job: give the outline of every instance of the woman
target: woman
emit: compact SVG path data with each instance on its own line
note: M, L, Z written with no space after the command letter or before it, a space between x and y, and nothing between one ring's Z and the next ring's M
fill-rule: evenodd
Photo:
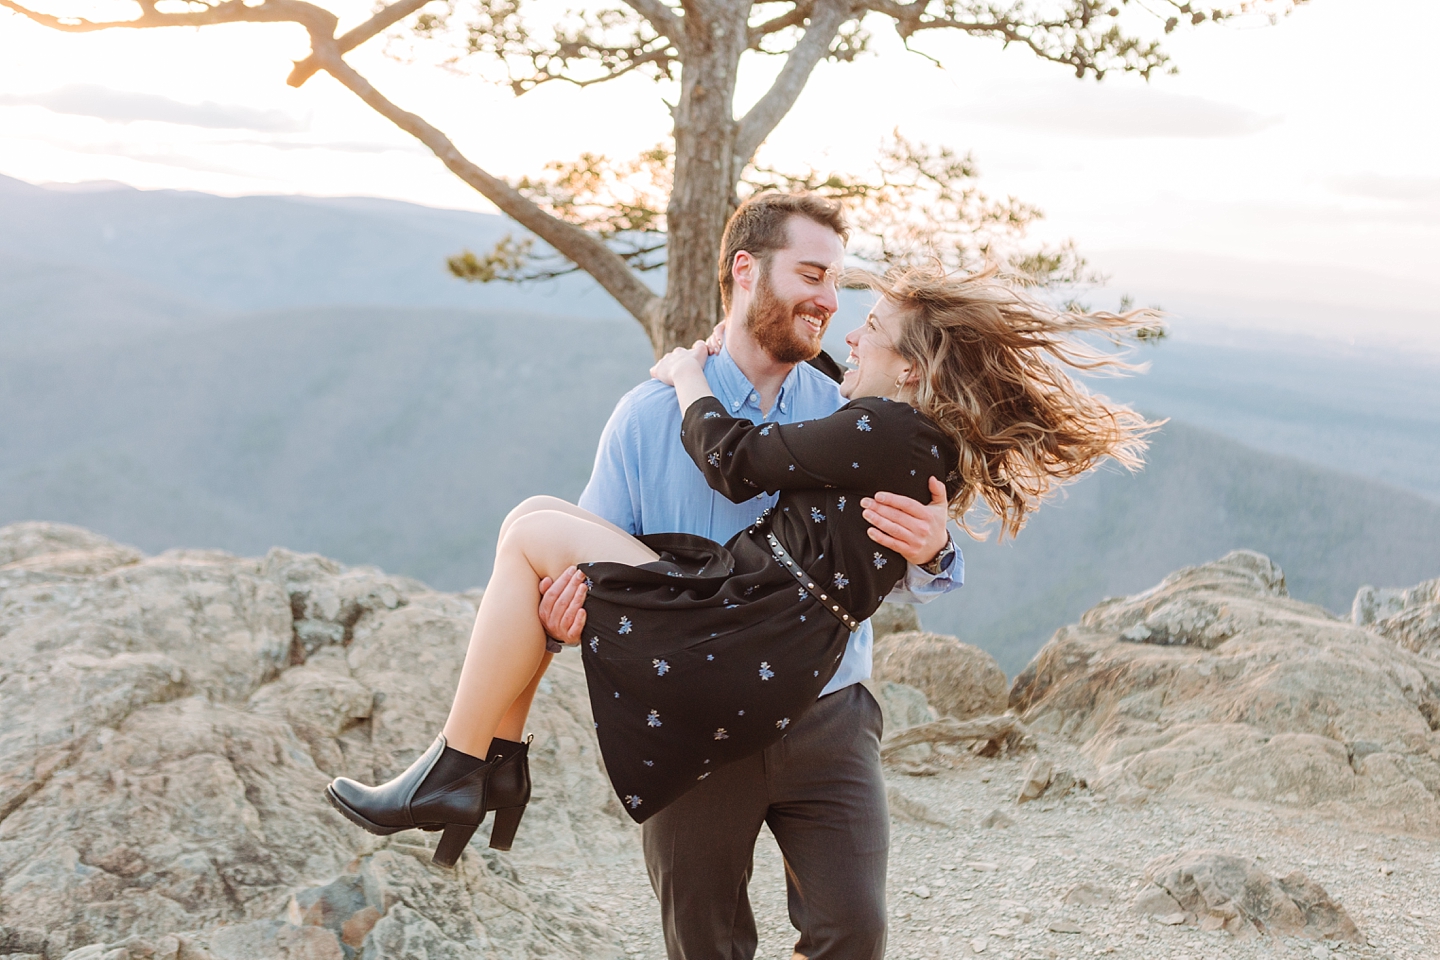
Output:
M1119 361L1073 341L1084 332L1120 333L1149 321L1149 314L1060 314L994 282L990 273L964 278L921 268L870 281L883 294L863 327L845 338L852 351L840 392L851 401L831 417L781 426L731 418L704 379L705 344L675 350L655 364L651 374L674 388L683 413L683 443L712 487L739 503L766 489L781 492L776 507L724 545L682 533L635 538L592 514L555 498L533 498L515 508L501 528L494 571L481 603L450 716L432 747L401 775L374 789L341 777L326 792L333 805L356 824L382 834L413 828L445 831L434 860L452 865L489 809L498 810L490 844L507 850L530 793L525 745L517 741L547 657L536 602L538 585L577 564L589 580L583 656L598 739L611 781L632 819L641 822L720 766L765 748L814 702L838 666L850 632L872 614L906 570L904 558L870 540L858 502L882 489L925 500L930 476L944 476L952 515L963 527L968 510L982 499L1006 536L1015 534L1046 493L1108 457L1135 468L1151 426L1133 412L1087 393L1063 369L1114 366Z

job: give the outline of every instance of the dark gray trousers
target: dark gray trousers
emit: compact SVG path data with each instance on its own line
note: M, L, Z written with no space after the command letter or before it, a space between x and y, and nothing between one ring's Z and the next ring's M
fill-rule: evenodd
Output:
M881 960L886 942L885 888L889 838L889 819L879 753L882 712L868 690L856 684L819 699L780 741L759 754L724 767L642 825L648 874L660 903L669 960L753 960L758 940L747 889L752 870L754 848L762 823L770 827L784 858L790 921L800 933L794 953L808 960Z

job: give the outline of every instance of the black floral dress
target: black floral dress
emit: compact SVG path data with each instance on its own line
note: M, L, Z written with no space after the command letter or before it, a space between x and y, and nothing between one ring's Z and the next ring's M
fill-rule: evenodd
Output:
M719 767L768 747L816 700L840 663L851 631L814 595L822 590L858 620L867 619L906 572L906 560L869 539L859 501L884 489L929 503L928 477L944 477L953 496L957 453L942 431L910 405L878 398L858 398L824 419L782 425L732 418L714 397L693 402L683 417L683 443L712 488L738 503L763 490L780 492L774 508L724 545L686 533L641 536L662 558L638 567L605 561L580 565L590 581L582 651L599 743L611 782L631 818L641 823ZM773 556L765 534L773 533L818 587L807 591Z

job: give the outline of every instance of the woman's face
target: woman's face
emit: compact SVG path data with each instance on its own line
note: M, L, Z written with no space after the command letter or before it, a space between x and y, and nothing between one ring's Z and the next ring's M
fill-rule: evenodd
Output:
M849 400L869 396L897 397L902 389L896 384L910 378L910 366L893 347L901 332L902 321L899 306L883 296L872 309L863 325L846 336L845 342L851 348L846 362L852 367L845 375L840 387L841 394Z

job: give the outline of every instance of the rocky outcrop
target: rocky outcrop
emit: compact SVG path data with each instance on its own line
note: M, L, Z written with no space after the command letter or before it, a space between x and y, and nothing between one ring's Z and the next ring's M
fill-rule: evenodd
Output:
M937 720L937 713L930 705L921 691L905 684L884 680L871 680L864 683L881 707L883 719L883 736L888 737L912 727Z
M1177 572L1152 589L1134 597L1106 600L1085 614L1080 623L1060 630L1012 685L1010 705L1031 729L1061 736L1080 745L1099 770L1094 785L1120 799L1141 799L1154 792L1317 807L1341 816L1362 807L1371 823L1434 833L1440 825L1440 665L1322 609L1287 597L1281 570L1260 554L1238 551L1215 562Z
M879 639L894 633L921 630L917 609L913 604L887 603L882 604L870 618L874 639Z
M1325 890L1298 870L1277 879L1264 870L1256 861L1215 851L1197 850L1159 857L1146 866L1144 878L1146 882L1133 901L1132 908L1141 916L1153 916L1165 923L1196 925L1205 930L1224 930L1244 939L1260 934L1362 943L1362 936L1343 907L1333 901Z
M86 957L297 958L619 956L608 929L581 902L520 879L526 870L554 869L634 842L598 765L579 659L560 657L536 697L532 754L538 787L513 857L484 850L484 829L455 872L430 865L427 836L412 833L381 839L357 830L327 806L320 791L331 776L342 773L372 782L396 774L430 743L445 716L475 611L473 598L436 593L415 581L277 549L258 561L210 551L173 551L153 557L63 524L22 524L0 529L0 928L10 953Z
M906 684L921 691L931 706L943 716L965 719L1002 713L1006 710L1007 680L994 657L982 650L951 637L919 631L900 631L876 638L874 649L874 674L877 679Z
M1381 635L1407 649L1433 660L1440 660L1440 577L1407 589L1377 589L1368 585L1359 590L1352 606L1352 621L1358 625L1369 627Z

